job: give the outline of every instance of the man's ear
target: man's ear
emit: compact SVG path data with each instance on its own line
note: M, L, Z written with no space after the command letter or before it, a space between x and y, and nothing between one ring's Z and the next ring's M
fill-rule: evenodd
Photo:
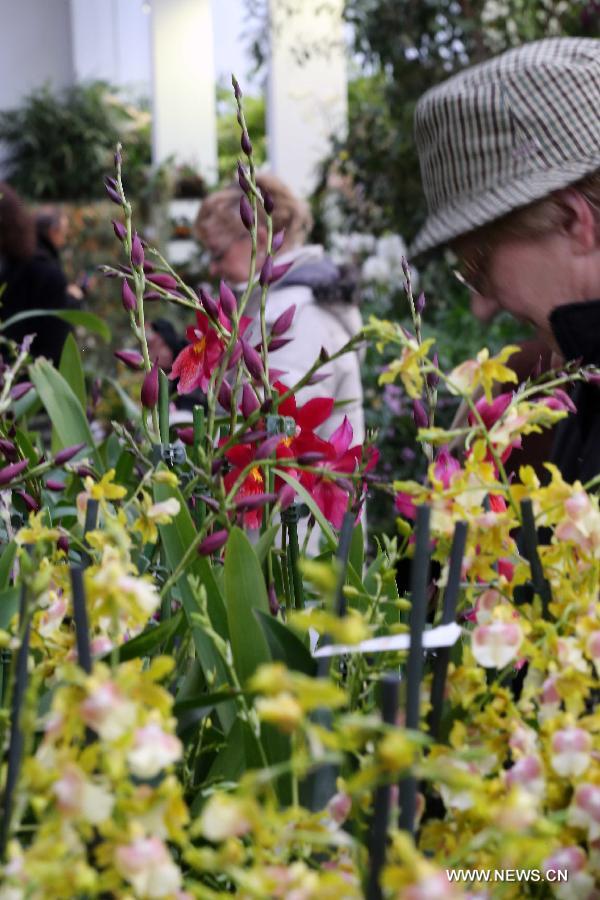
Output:
M567 213L565 230L573 246L573 252L577 255L584 255L596 249L600 240L600 230L597 213L583 194L575 189L568 189L561 192L561 201Z

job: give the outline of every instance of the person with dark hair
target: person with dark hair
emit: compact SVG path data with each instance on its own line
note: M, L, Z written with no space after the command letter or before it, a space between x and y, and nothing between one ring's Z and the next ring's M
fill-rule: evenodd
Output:
M0 182L0 283L4 288L1 298L0 316L4 322L20 313L36 309L66 309L75 305L69 296L67 281L58 261L47 253L36 250L36 228L35 221L16 192L6 183ZM69 324L54 316L36 316L13 324L2 333L10 339L20 343L27 334L36 334L30 352L34 357L43 356L58 365L63 346L70 329Z
M600 366L600 40L577 38L551 38L527 44L457 74L426 93L415 107L415 133L429 215L410 250L413 257L447 245L457 254L463 281L471 292L473 313L488 318L497 307L536 327L539 338L565 361L580 360L582 364ZM572 394L578 412L558 424L552 458L567 481L587 481L600 473L600 389L597 384L579 383Z

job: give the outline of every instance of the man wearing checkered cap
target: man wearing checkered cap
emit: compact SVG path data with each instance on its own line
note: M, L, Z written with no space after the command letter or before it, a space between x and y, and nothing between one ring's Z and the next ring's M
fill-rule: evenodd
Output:
M424 94L415 112L415 134L429 216L410 250L414 257L446 244L457 254L462 279L471 291L473 312L484 318L500 308L529 323L566 360L581 359L583 365L600 365L600 40L557 37L525 45L460 73ZM559 426L553 456L567 480L587 480L600 472L600 386L579 384L573 396L579 411Z

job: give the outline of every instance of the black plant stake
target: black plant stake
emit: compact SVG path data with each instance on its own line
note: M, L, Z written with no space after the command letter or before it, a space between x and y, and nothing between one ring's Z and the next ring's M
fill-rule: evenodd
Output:
M525 499L521 501L522 528L522 537L524 554L530 564L533 588L540 597L542 602L543 618L547 618L549 605L552 600L550 586L544 575L538 551L538 541L531 499Z
M441 625L451 624L455 619L457 602L460 586L461 572L467 533L467 523L462 521L457 523L455 528L450 555L448 579L444 595ZM441 721L445 686L450 654L450 647L441 647L437 652L433 668L433 678L431 692L431 710L429 716L429 730L434 739L438 740Z
M89 549L89 545L86 538L87 533L94 530L96 528L98 517L99 501L94 499L88 499L83 533L84 535L84 546ZM85 568L91 564L91 556L86 552L82 554L82 564Z
M375 793L373 817L369 840L369 869L366 890L366 900L380 900L383 896L379 881L381 871L385 862L387 834L391 803L391 784L379 785ZM381 710L383 723L395 725L398 707L398 690L399 680L397 676L389 674L383 677L381 683Z
M427 601L427 589L429 578L430 545L429 530L431 509L423 504L417 508L415 535L415 551L411 571L410 647L407 666L406 721L406 728L417 730L419 726L420 692L423 669L423 654L422 641L426 615ZM399 827L413 834L416 808L417 782L413 776L401 780L399 786L400 813L399 818Z
M71 566L71 575L74 619L78 659L79 666L89 675L92 670L92 663L89 636L89 627L83 578L84 568Z
M0 858L4 860L13 809L14 794L20 771L24 740L20 719L28 680L28 659L30 636L30 619L28 607L27 585L22 583L19 619L19 632L21 636L21 642L17 653L15 677L11 708L11 729L8 753L7 770L5 788L1 808L0 831Z
M283 525L287 528L288 540L288 568L292 582L294 597L294 605L296 609L304 609L304 594L301 574L299 568L299 557L300 555L298 537L299 505L295 503L282 512L281 516Z

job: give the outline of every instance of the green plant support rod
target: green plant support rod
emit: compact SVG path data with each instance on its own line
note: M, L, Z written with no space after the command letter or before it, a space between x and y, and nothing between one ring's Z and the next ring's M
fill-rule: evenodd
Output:
M288 532L288 558L292 581L294 596L294 605L297 610L304 608L304 594L301 574L299 568L299 558L300 554L299 549L297 524L299 519L298 509L295 503L282 513L283 520L287 526Z
M159 371L159 426L161 442L166 446L169 442L169 389L168 380L166 375L161 368Z

